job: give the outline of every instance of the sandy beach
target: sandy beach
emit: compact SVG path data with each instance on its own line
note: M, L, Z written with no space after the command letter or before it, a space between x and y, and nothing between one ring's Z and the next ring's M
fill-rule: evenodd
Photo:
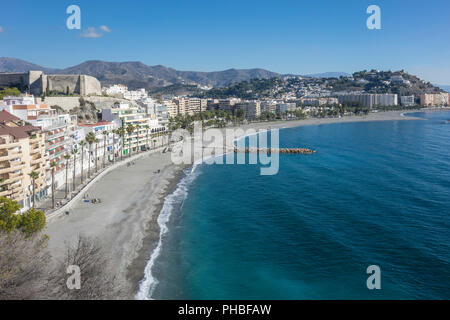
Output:
M118 274L119 279L128 293L128 298L133 299L140 281L144 275L144 269L152 251L156 246L159 239L159 229L157 220L166 196L175 189L185 167L172 164L170 153L159 153L147 154L135 161L135 165L129 167L125 165L111 171L98 181L89 189L88 193L91 198L99 198L103 201L98 204L85 203L80 200L73 204L70 215L52 219L48 224L46 231L50 238L49 249L54 259L59 259L64 255L66 243L73 243L79 234L100 239L104 250L110 257L111 262ZM366 116L356 117L333 118L257 123L241 126L244 130L250 128L258 129L283 128L334 123L370 121L407 120L418 120L413 118L407 118L402 115L403 111L372 113Z
M79 234L95 238L101 242L104 251L108 255L113 266L118 272L119 279L131 299L135 289L132 283L136 282L136 278L132 277L134 281L127 281L128 275L127 268L137 257L144 238L154 237L154 243L159 235L156 219L166 193L170 191L171 182L176 181L181 171L181 167L172 165L169 153L164 154L160 152L152 155L146 155L135 161L135 164L129 167L124 165L110 172L92 186L87 192L91 198L98 198L103 201L98 204L85 203L80 200L74 205L69 216L61 216L50 221L45 232L50 236L49 248L54 259L61 259L65 252L66 244L73 244Z

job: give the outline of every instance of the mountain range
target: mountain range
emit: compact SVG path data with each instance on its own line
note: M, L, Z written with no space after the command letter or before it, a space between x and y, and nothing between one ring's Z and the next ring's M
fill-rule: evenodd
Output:
M85 74L95 77L105 86L121 83L126 85L131 89L145 88L149 90L157 90L164 87L174 88L179 91L191 90L198 85L202 86L223 87L231 84L254 79L263 79L291 77L297 75L291 74L282 74L258 68L254 69L230 69L222 71L211 72L181 71L160 65L150 66L146 65L141 62L109 62L98 60L87 61L75 66L63 69L50 68L41 66L30 62L14 58L4 57L0 57L0 72L26 72L30 70L40 70L47 74ZM327 72L323 73L303 75L303 77L316 78L338 78L341 76L350 76L350 74L343 72ZM435 85L446 91L450 92L450 86Z
M0 72L26 72L30 70L40 70L48 74L85 74L95 77L101 82L103 86L120 83L128 85L130 89L145 88L149 89L174 85L196 85L218 87L222 87L234 83L255 79L267 79L277 77L294 76L296 75L285 75L262 69L230 69L222 71L212 72L181 71L160 65L152 66L145 65L141 62L109 62L97 60L87 61L75 66L63 69L48 68L22 60L14 58L4 57L0 59ZM307 77L337 77L348 74L341 72L326 73L311 75L307 75Z
M4 57L0 59L0 72L26 72L30 70L40 70L48 74L84 74L96 77L104 85L108 85L120 83L128 85L130 89L159 87L180 84L191 84L205 86L224 86L233 83L257 78L264 79L283 76L280 74L262 69L231 69L223 71L209 72L181 71L160 65L153 66L149 66L139 62L109 62L97 60L87 61L75 66L63 69L47 68L20 59Z

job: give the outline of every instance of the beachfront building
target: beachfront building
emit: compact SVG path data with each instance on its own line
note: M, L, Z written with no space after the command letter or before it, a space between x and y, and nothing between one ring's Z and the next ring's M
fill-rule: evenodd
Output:
M178 106L174 101L170 100L166 100L164 101L163 102L163 106L165 106L167 110L167 112L170 118L174 118L179 114L178 110Z
M166 105L162 104L156 104L155 107L155 113L157 120L158 118L158 123L162 126L163 126L167 127L169 122L169 115L168 110Z
M316 106L331 105L335 105L339 104L339 100L337 98L331 97L328 97L324 98L304 98L300 99L300 102L305 106Z
M188 114L191 115L202 112L206 111L207 105L207 99L193 98L189 98L188 101Z
M111 108L102 109L102 117L103 121L112 122L117 122L119 127L121 127L126 130L131 126L135 129L131 134L126 134L123 141L123 154L133 153L146 148L149 142L147 140L153 136L154 137L166 131L166 128L159 123L158 119L147 114L142 108L136 107L132 107L128 104L121 104L117 103Z
M239 109L240 110L244 113L246 118L249 119L255 119L261 116L261 105L260 101L243 101L245 102L240 102L235 104L234 106L234 110L236 113Z
M276 101L270 100L266 101L262 101L261 104L261 112L265 112L274 113L276 112L276 105L277 105Z
M65 171L66 161L64 158L65 155L70 154L71 150L76 146L73 138L77 130L77 119L76 115L62 114L58 114L57 110L51 109L48 105L44 104L39 105L35 103L34 96L26 96L22 97L8 97L4 98L5 105L0 106L0 109L8 112L33 126L38 127L45 133L45 145L48 163L56 163L55 170L55 189L65 183ZM50 193L51 179L50 168L47 173L47 185Z
M164 104L167 108L168 114L169 112L170 117L175 117L178 115L184 116L187 115L194 115L194 114L206 111L208 102L207 99L193 98L180 97L176 97L170 101L164 101Z
M44 135L40 128L29 125L19 118L5 111L0 111L0 196L8 197L18 202L22 209L26 209L30 208L32 204L33 188L33 182L29 175L32 171L38 175L34 182L36 199L42 198L46 193L46 168L47 160L45 150L45 141Z
M224 111L232 113L234 112L235 106L237 103L241 102L241 99L237 98L231 98L227 99L220 99L218 103L218 110Z
M409 96L401 96L400 101L402 106L409 107L414 106L415 104L415 96L413 95Z
M276 113L282 114L287 112L291 112L296 110L296 103L278 103L276 106Z
M173 101L176 104L177 108L177 115L185 116L188 112L189 108L189 104L187 99L186 98L178 97L179 98L174 98Z
M446 106L450 105L449 97L450 99L450 97L448 93L440 93L438 94L422 94L420 97L420 102L421 106L432 107L439 107Z
M338 100L340 104L347 105L352 105L364 107L370 109L379 106L381 107L396 106L398 105L398 94L374 94L362 93L360 94L343 94L339 95Z
M219 108L219 99L207 99L207 105L206 109L209 110L218 110Z
M91 165L95 165L95 159L98 163L102 163L104 156L106 147L106 152L105 161L113 161L114 153L116 157L120 156L120 140L117 135L114 142L114 136L113 130L117 130L118 126L116 122L108 122L104 121L93 124L78 124L78 126L84 130L84 135L87 136L91 131L99 142L93 146L91 153ZM85 159L88 159L88 154L85 154ZM84 152L88 152L87 147ZM97 148L97 152L95 152L95 148ZM106 145L105 142L105 137L106 139ZM97 155L97 159L95 158Z

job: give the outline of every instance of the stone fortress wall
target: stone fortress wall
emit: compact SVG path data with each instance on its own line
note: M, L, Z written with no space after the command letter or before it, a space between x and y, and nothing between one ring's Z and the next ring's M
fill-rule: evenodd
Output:
M5 86L12 87L17 86L28 91L32 94L39 96L46 92L47 90L51 91L66 92L68 87L70 93L78 94L82 96L93 95L101 95L101 84L96 78L86 75L46 75L41 71L30 71L26 73L0 73L0 86Z

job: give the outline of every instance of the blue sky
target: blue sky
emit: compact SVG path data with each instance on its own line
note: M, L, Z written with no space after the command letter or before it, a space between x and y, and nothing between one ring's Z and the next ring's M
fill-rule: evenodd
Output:
M352 72L364 69L396 70L404 69L434 83L450 84L450 1L444 0L262 0L131 0L124 1L106 0L73 1L56 0L16 0L3 3L0 18L0 56L16 57L48 67L64 68L89 60L124 61L140 61L149 65L160 64L182 70L211 71L233 68L265 68L276 72L302 74L336 71ZM66 25L66 8L73 3L81 7L82 30L67 30ZM366 26L366 8L373 3L381 7L382 30L368 30ZM102 35L96 38L89 38L81 36L94 32ZM111 32L101 31L100 26L106 26Z

